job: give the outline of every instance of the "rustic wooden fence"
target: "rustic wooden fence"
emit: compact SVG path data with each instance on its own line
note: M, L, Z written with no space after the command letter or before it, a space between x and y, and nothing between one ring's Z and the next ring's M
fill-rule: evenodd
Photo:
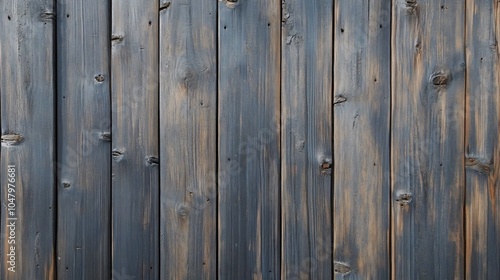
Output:
M494 0L157 0L0 0L1 186L1 279L342 279L500 279L500 50L500 2Z

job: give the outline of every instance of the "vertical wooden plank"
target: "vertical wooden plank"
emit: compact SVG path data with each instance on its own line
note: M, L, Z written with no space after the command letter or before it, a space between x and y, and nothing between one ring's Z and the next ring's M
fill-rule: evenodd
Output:
M110 44L110 2L98 0L78 1L60 0L57 9L58 91L57 102L59 180L58 184L57 275L59 279L109 279L111 275L110 234L110 183L111 179L110 118L109 62Z
M158 0L142 1L130 1L112 0L111 90L112 116L112 236L112 275L118 278L125 275L141 279L157 279L159 275L159 177L158 98L158 24L159 4Z
M467 63L466 82L467 97L466 104L466 211L466 279L500 279L500 191L500 143L500 56L498 42L500 35L500 5L499 1L481 0L468 0L466 12Z
M217 8L215 1L182 0L184 1L160 2L160 124L161 211L162 215L160 228L161 244L161 279L215 279L217 262L216 187L215 181L217 150L216 146L217 72L216 26Z
M333 51L332 37L333 15L333 0L315 0L311 1L299 0L282 1L282 70L281 74L282 94L282 120L283 132L281 136L282 172L281 181L282 193L282 238L281 273L285 279L332 279L332 229L331 184L332 144L332 70Z
M218 164L219 198L218 251L219 269L218 274L220 279L280 279L280 273L280 191L280 140L279 136L280 106L280 1L256 0L247 1L219 1L219 50L218 54L219 70L219 149Z
M390 123L390 1L377 0L365 1L344 1L336 0L335 4L334 57L334 196L334 251L333 255L335 278L342 279L346 274L355 279L389 279L389 242L390 222L389 217L390 177L387 171L390 169L389 153Z
M460 279L464 277L464 156L464 115L465 93L464 72L465 66L464 33L464 1L453 1L411 0L413 1L393 1L392 72L392 145L391 153L392 179L392 276L396 279Z
M0 66L1 122L1 156L0 175L1 226L0 279L52 279L55 274L54 218L55 208L55 174L54 170L55 154L55 124L54 41L54 25L55 21L54 10L54 2L50 0L33 1L19 0L1 0L0 5Z

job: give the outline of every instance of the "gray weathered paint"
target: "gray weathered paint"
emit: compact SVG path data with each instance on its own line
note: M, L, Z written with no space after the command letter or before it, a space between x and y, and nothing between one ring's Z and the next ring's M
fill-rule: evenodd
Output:
M282 116L281 153L282 157L281 192L282 203L281 242L281 274L284 279L331 279L333 274L332 264L332 203L331 199L332 141L332 72L333 46L332 41L333 9L333 0L289 0L282 3L282 34L281 38L282 50L281 84Z
M161 154L160 158L161 182L161 225L160 229L161 241L161 279L216 279L217 251L216 180L215 182L217 151L216 147L217 73L216 25L217 1L202 1L189 0L181 2L160 2L160 130Z
M110 101L110 70L109 59L111 34L109 34L109 25L110 5L108 1L94 0L80 1L58 0L57 13L57 70L58 88L57 103L58 165L57 254L57 279L109 279L111 275L110 232L110 209L111 153L109 137L111 108Z
M55 212L55 120L54 37L54 3L50 0L37 1L15 0L1 0L0 5L0 68L1 122L2 145L1 150L0 180L1 222L0 279L52 279L55 274L54 216ZM8 165L16 165L15 187L16 205L15 216L17 220L6 220L10 217L7 208L9 203L7 190L8 178ZM8 255L11 245L15 245L16 263L15 272L8 271ZM16 223L14 244L10 244L8 225L12 222Z
M392 121L391 125L392 137L391 147L392 203L392 276L396 279L460 279L464 278L464 149L465 58L464 39L464 1L454 1L412 0L410 1L393 1L392 58Z
M218 48L219 84L219 102L218 131L219 135L218 176L219 211L218 232L218 273L220 279L247 279L251 278L280 279L280 139L279 133L280 109L280 2L276 0L251 0L237 2L219 1L219 44Z
M468 0L466 8L466 52L467 62L466 83L467 87L466 110L466 146L465 150L466 182L466 279L500 279L500 141L500 56L498 42L500 38L500 3L495 0Z

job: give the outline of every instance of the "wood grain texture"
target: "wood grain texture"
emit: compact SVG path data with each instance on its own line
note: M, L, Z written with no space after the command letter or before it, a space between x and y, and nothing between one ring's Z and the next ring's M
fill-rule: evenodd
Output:
M392 44L392 144L391 152L392 176L392 276L396 279L464 279L464 167L464 114L465 92L464 71L465 67L464 30L464 14L465 2L459 1L410 0L412 1L393 1Z
M216 279L217 257L217 245L216 187L217 127L216 123L217 109L217 3L213 1L184 0L160 3L160 111L161 123L160 127L161 157L161 225L160 229L161 241L161 279Z
M500 143L500 56L498 44L500 37L500 5L499 1L483 0L468 0L466 8L467 67L466 78L467 91L466 108L466 157L465 161L466 177L466 279L500 279Z
M57 15L57 71L58 85L57 108L59 183L58 181L57 254L57 279L111 279L110 212L111 151L109 138L111 108L110 99L110 71L109 58L111 41L110 26L110 2L97 0L80 1L58 0Z
M390 1L344 1L336 0L335 4L334 57L334 111L333 115L334 131L334 193L333 197L334 209L333 214L334 224L333 259L336 279L341 279L347 275L353 279L389 279L389 238L390 226L389 213L390 185L389 181L390 123Z
M219 1L219 50L218 54L219 76L219 120L218 191L219 195L218 254L219 279L280 279L280 133L279 124L280 118L280 1L251 0L234 2Z
M112 7L111 87L112 117L112 276L126 275L140 279L158 279L160 270L159 261L159 173L158 160L159 154L158 117L159 109L158 102L159 98L158 71L159 64L158 47L158 25L159 4L158 0L144 1L126 1L112 0Z
M332 263L332 216L331 193L332 133L332 75L333 45L332 41L333 11L333 1L315 0L311 1L297 0L282 1L282 19L283 25L281 41L282 46L281 89L282 106L281 163L282 231L281 272L283 279L331 279L333 274Z
M0 5L0 58L1 130L2 136L0 180L1 222L0 279L52 279L55 275L54 219L55 215L55 114L54 101L55 97L54 60L54 2L50 0L31 1L1 0ZM12 255L11 246L15 247L15 264L7 264L12 258L6 254ZM8 171L9 165L15 165L15 177ZM10 215L11 211L10 203L15 203L15 215ZM11 224L15 223L15 236L11 235ZM8 192L10 182L13 186L14 192Z

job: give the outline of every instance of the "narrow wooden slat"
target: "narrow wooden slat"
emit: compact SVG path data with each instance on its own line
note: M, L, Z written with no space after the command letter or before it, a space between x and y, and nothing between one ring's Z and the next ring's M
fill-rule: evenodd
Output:
M159 275L159 179L158 98L158 29L159 2L155 0L145 1L130 1L112 0L112 7L111 87L112 119L112 276L118 279L125 276L137 279L158 279Z
M500 37L500 5L499 1L483 0L468 0L466 10L467 66L466 83L467 87L466 116L466 157L465 161L466 177L466 279L500 279L500 148L500 56L498 44Z
M219 120L218 191L219 195L218 254L218 274L220 279L280 279L280 196L280 149L279 140L280 102L280 0L249 0L247 1L219 1L219 46L218 50L219 78Z
M283 2L282 11L283 26L282 33L282 65L281 69L282 97L282 120L283 132L281 136L282 172L281 178L282 198L282 238L281 273L284 279L331 279L333 274L332 265L332 231L331 183L332 143L332 74L333 46L332 42L333 10L333 0L315 0L311 1L299 0L289 0Z
M54 50L55 32L54 0L33 1L21 0L1 0L0 5L0 61L1 127L1 186L0 190L1 214L0 232L1 236L0 269L0 279L52 279L55 274L54 218L55 212L55 171L54 167L55 157L55 84L54 73L55 69ZM10 165L16 166L9 171Z
M393 1L392 52L392 141L391 155L392 177L392 275L394 279L462 279L464 275L464 160L464 110L465 98L464 1L409 0L407 1Z
M217 69L216 29L217 6L216 1L204 1L186 0L184 1L160 2L160 127L161 209L160 240L161 279L216 279L217 250L216 189L215 177L217 155L216 151Z
M109 58L111 37L109 30L110 1L93 0L81 1L58 0L57 15L57 62L58 94L57 98L58 156L59 169L57 223L57 279L110 279L111 274L110 233L110 183L111 179L110 118L111 112L109 87L110 83Z
M346 1L336 0L335 4L334 57L334 112L333 116L334 130L334 196L334 209L333 214L334 224L333 259L336 279L342 279L346 274L355 279L388 279L390 274L389 265L390 261L389 242L390 222L389 218L390 178L388 171L390 167L390 50L390 1L381 0L371 1Z

